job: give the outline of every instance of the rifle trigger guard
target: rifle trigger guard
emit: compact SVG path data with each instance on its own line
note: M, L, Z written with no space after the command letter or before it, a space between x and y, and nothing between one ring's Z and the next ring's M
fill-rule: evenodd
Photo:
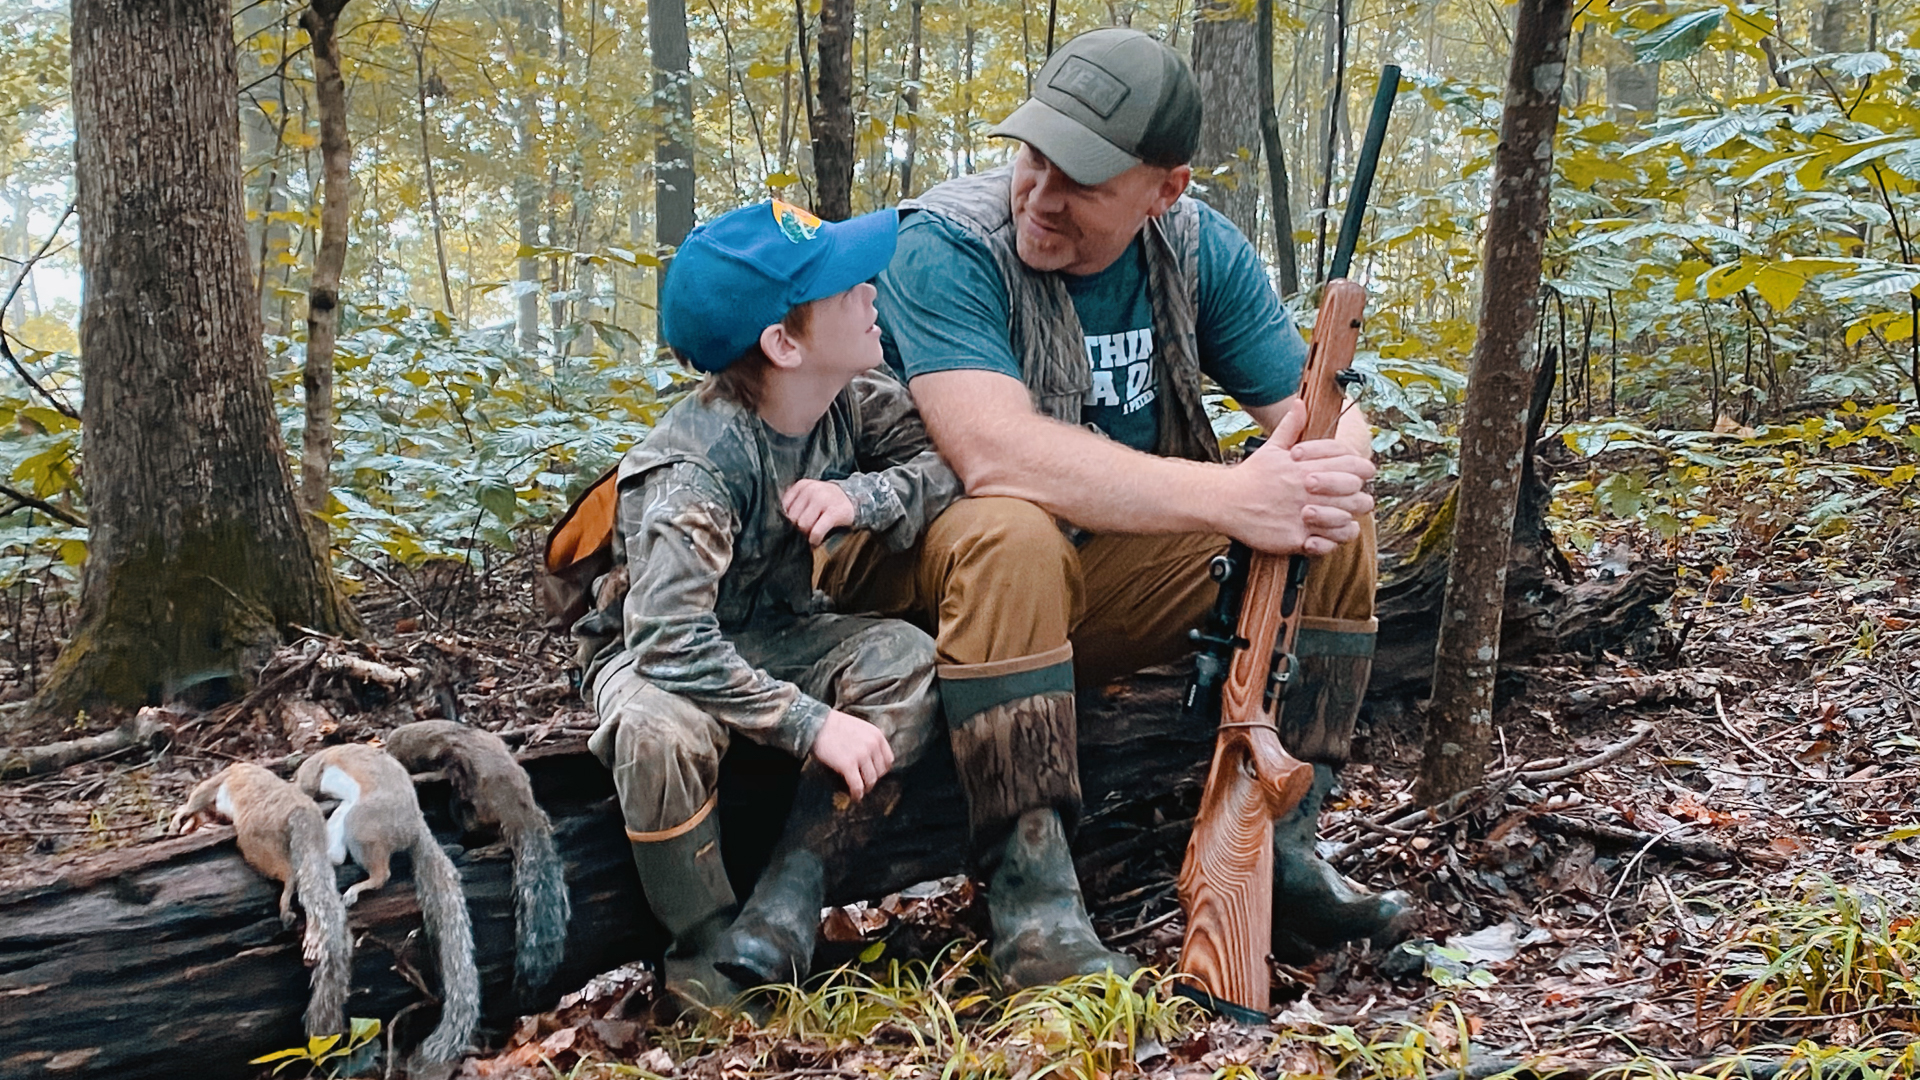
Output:
M1276 708L1285 699L1290 688L1290 681L1296 662L1292 652L1276 651L1273 667L1270 672L1265 696L1268 704Z

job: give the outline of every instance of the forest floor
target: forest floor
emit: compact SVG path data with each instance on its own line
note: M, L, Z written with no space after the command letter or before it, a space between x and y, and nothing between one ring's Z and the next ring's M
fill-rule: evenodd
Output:
M1411 808L1421 722L1416 708L1375 708L1329 818L1322 851L1359 882L1411 891L1423 915L1420 938L1384 955L1353 946L1304 969L1275 966L1276 1020L1262 1029L1208 1022L1158 990L1099 983L1000 1002L979 993L979 901L967 884L950 880L829 915L826 938L874 959L756 1020L741 1012L658 1030L633 1022L649 976L636 967L603 975L550 1013L524 1019L506 1047L464 1065L468 1076L1031 1076L1062 1060L1067 1074L1429 1076L1460 1065L1469 1046L1477 1077L1502 1062L1555 1062L1579 1069L1637 1059L1685 1069L1730 1053L1808 1060L1870 1062L1885 1075L1917 1075L1908 1045L1920 1029L1920 923L1914 917L1920 829L1920 523L1896 514L1865 518L1826 540L1659 541L1633 520L1604 524L1590 577L1653 559L1684 568L1662 631L1627 656L1544 658L1503 673L1499 756L1486 786L1438 817ZM0 876L158 837L192 783L231 759L276 760L307 741L371 737L402 721L449 709L524 746L585 734L592 720L561 674L569 643L539 628L525 555L485 573L391 571L358 598L377 645L314 640L281 650L247 699L177 720L171 751L147 761L138 749L0 786ZM1182 930L1169 863L1150 885L1094 900L1101 932L1163 972L1174 966ZM431 693L371 710L322 677L321 653L421 669ZM959 942L932 965L898 965L870 944L907 931Z

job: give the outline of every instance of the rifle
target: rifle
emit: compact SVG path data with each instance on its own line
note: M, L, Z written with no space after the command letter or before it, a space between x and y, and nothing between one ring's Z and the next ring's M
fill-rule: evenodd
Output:
M1310 566L1306 555L1281 556L1255 552L1236 541L1208 567L1221 592L1204 628L1191 633L1201 647L1185 707L1191 716L1218 715L1220 733L1177 887L1188 920L1180 970L1199 985L1183 985L1179 991L1225 1016L1247 1023L1263 1022L1269 1004L1274 820L1292 811L1312 784L1313 768L1289 754L1280 743L1277 722L1294 667L1293 650L1300 619L1298 600ZM1399 80L1399 68L1385 66L1335 251L1331 277L1324 286L1300 393L1307 413L1302 441L1333 437L1345 402L1343 387L1357 378L1350 371L1366 300L1365 286L1346 278Z

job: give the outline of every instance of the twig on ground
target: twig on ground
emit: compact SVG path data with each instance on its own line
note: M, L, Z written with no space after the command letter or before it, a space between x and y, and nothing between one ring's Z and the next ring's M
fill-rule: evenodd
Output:
M1720 692L1716 690L1713 696L1713 702L1716 714L1723 728L1731 734L1755 756L1756 763L1775 762L1784 762L1783 758L1776 753L1763 749L1749 734L1743 727L1732 720L1726 709ZM1812 776L1811 771L1796 760L1791 763L1798 766L1803 775Z
M395 589L431 620L436 627L442 624L440 616L425 604L409 589L394 578L343 546L339 551L350 560Z
M1612 917L1613 904L1638 865L1655 846L1676 832L1689 826L1683 823L1671 827L1660 834L1649 838L1635 853L1621 869L1620 878L1611 891L1602 907L1602 912L1609 930L1613 937L1616 951L1621 947L1620 936Z
M1113 945L1136 939L1170 922L1183 914L1183 910L1178 906L1147 922L1111 935L1107 940Z

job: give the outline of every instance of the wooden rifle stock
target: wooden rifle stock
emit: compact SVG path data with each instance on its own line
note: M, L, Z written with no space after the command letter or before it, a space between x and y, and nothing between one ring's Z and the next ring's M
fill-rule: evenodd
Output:
M1261 1019L1269 1005L1274 821L1292 811L1312 785L1312 767L1291 756L1278 741L1277 720L1293 667L1293 649L1300 617L1298 602L1308 558L1255 553L1249 557L1232 658L1221 693L1220 728L1212 763L1177 885L1187 919L1181 971L1196 981L1205 1001L1223 1013ZM1326 283L1301 388L1307 415L1301 441L1333 437L1345 402L1340 378L1352 362L1367 297L1363 286L1343 278Z

